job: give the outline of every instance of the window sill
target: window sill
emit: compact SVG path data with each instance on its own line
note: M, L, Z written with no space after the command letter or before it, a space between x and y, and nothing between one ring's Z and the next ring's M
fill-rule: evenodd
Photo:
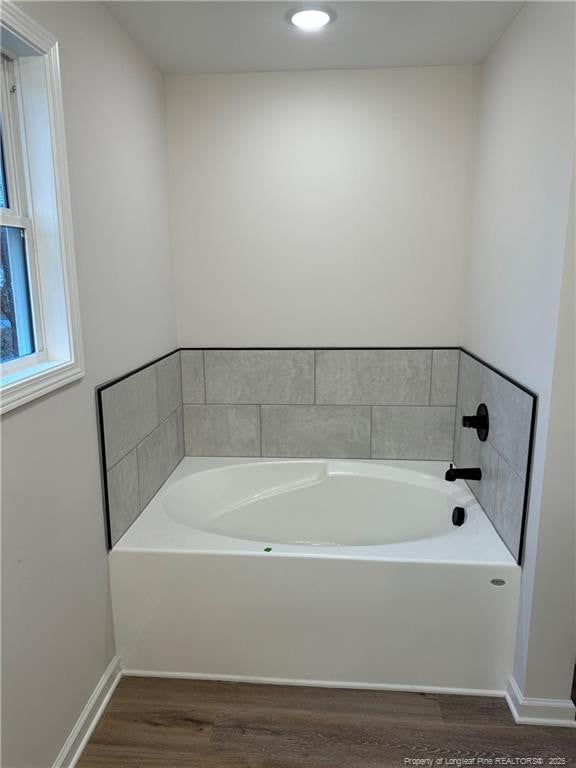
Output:
M49 360L0 377L0 390L1 396L0 413L6 413L48 393L79 379L84 376L84 368L76 361Z

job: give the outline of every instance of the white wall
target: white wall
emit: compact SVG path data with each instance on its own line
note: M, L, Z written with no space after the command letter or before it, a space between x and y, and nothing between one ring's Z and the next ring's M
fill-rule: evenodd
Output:
M573 189L566 253L561 290L557 340L549 418L537 554L530 573L534 582L525 655L525 688L529 695L557 697L563 692L565 697L569 699L576 648L576 635L574 631L576 593L575 588L575 524L576 504L575 481L576 457L575 434L575 350L575 287L574 186Z
M515 672L516 680L527 697L569 698L573 648L566 654L571 641L573 601L567 604L565 591L554 591L558 573L551 566L547 580L550 550L538 548L546 527L556 525L554 509L541 505L561 281L566 241L568 207L574 145L573 6L567 3L527 3L483 64L478 142L478 158L471 254L466 298L464 345L539 393L539 408ZM528 638L536 623L546 621L547 632ZM536 576L539 580L538 593L533 589Z
M470 67L189 76L167 76L167 100L171 222L174 248L179 342L183 345L448 345L461 343L462 289L469 220L472 148L477 104L477 69Z
M176 342L166 216L165 139L162 78L101 3L41 3L23 4L23 9L59 39L71 190L87 374L82 381L2 418L3 453L2 458L3 764L7 768L46 768L51 765L114 652L99 472L94 385L171 349Z

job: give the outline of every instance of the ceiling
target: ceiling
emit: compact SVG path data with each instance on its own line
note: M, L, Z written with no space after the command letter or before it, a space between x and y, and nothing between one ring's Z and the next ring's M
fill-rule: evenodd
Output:
M476 64L483 59L524 3L513 2L328 2L337 15L337 19L321 32L305 33L289 25L285 18L288 11L303 4L299 2L239 2L233 2L109 2L108 7L132 38L137 42L164 73L207 73L356 68L400 66Z

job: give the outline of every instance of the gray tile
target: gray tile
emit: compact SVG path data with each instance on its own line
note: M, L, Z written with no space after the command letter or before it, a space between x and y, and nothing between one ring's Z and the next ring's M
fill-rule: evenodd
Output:
M156 363L158 392L158 417L160 422L169 416L176 408L182 404L181 374L180 361L180 352L176 353Z
M152 365L103 391L102 399L107 467L113 466L121 458L132 449L158 425L158 411L156 367Z
M355 458L370 458L370 406L262 406L262 452L264 456L295 457Z
M494 525L515 558L518 559L521 531L524 500L525 481L501 458L499 464L497 482Z
M182 395L184 403L205 403L205 397L203 350L181 350L181 357L182 383Z
M177 415L174 411L170 417L161 424L139 444L137 450L139 485L140 508L143 509L175 468L179 461L178 452L178 430Z
M459 378L458 381L458 406L464 415L471 415L476 413L476 410L481 401L483 372L485 367L473 358L464 352L460 352Z
M219 350L205 352L206 398L208 403L279 404L297 404L314 403L314 350Z
M457 408L456 410L454 432L454 440L453 461L457 466L460 462L461 431L462 412Z
M177 409L176 413L177 425L177 452L179 462L184 456L184 427L183 410L182 406Z
M328 404L415 405L427 405L429 401L432 354L431 350L318 350L316 354L316 403Z
M456 405L458 381L459 355L459 350L434 350L432 366L431 397L430 401L431 405L447 405L451 406Z
M260 456L260 415L258 406L250 405L184 405L184 414L185 454L193 456Z
M488 406L490 422L489 440L496 449L522 478L526 478L531 418L532 398L525 392L496 373L486 368L484 372L481 399Z
M448 460L452 458L455 411L454 407L392 406L375 406L372 410L372 457L386 459L425 459Z
M475 467L479 466L480 456L480 448L482 444L479 440L474 429L462 428L462 412L457 408L457 415L458 421L456 425L458 436L455 442L458 446L458 452L455 456L456 464L461 467Z
M475 463L463 464L460 466L480 467L482 471L482 477L481 481L468 481L468 485L491 521L494 521L497 476L498 468L499 456L493 447L489 442L480 442L474 430L466 429L462 431L470 434L470 441L475 440L478 446L477 451L477 459Z
M138 486L138 477L136 451L133 450L107 472L108 497L109 505L109 516L112 542L113 546L137 518L140 512Z

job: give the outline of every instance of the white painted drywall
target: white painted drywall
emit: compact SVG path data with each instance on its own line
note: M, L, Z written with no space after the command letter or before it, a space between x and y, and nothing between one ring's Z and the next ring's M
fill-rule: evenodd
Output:
M165 352L176 345L167 221L163 85L162 78L103 5L92 3L41 3L23 3L23 9L59 39L79 287L87 374L82 381L2 417L2 456L3 764L8 768L46 768L51 765L114 653L114 649L100 485L94 385Z
M448 345L461 343L462 293L469 221L472 151L477 104L477 70L474 66L346 71L184 76L166 77L171 222L175 263L178 336L181 345Z
M534 581L526 659L525 690L534 697L557 697L563 690L565 698L570 698L576 643L574 631L575 611L575 517L576 505L575 482L576 455L575 442L575 336L574 277L575 245L574 186L570 208L570 217L560 299L560 308L545 462L538 543L535 562L530 564ZM561 610L565 613L561 620L556 615Z
M554 507L541 503L561 284L565 251L574 140L574 6L567 3L527 3L483 64L478 141L478 157L471 252L465 307L464 345L536 391L540 397L515 669L515 678L526 697L569 698L572 659L566 659L566 644L572 636L573 601L566 605L565 591L555 592L557 572L549 566L550 547L539 548L547 527L556 525ZM546 622L548 638L542 633L528 637L535 622Z

